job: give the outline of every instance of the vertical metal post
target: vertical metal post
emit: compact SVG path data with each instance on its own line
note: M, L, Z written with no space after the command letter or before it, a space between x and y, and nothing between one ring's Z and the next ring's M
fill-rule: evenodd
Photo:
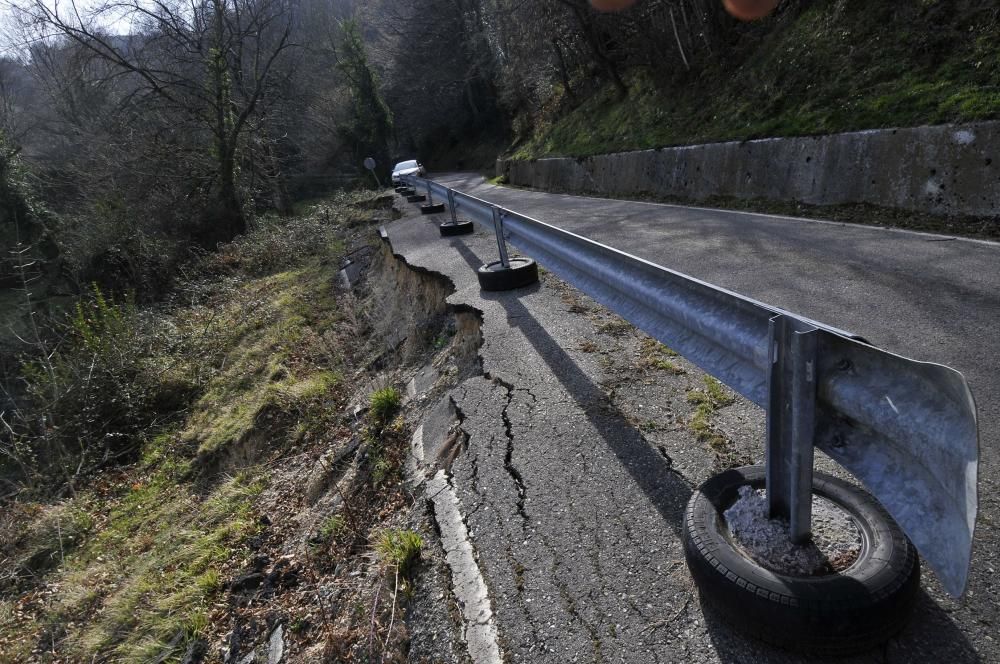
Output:
M456 203L453 189L448 188L448 206L450 211L451 219L451 224L457 224L458 222L456 210Z
M816 378L816 354L818 331L812 326L779 314L770 320L769 332L771 355L771 367L768 380L766 467L767 494L771 517L783 517L789 519L791 540L796 543L807 541L810 535L817 383Z
M493 223L497 241L501 261L503 268L509 268L510 265L503 230L503 214L500 208L496 206L492 206Z
M427 192L427 202L430 206L434 204L433 200L432 187L430 182L428 181L426 186Z

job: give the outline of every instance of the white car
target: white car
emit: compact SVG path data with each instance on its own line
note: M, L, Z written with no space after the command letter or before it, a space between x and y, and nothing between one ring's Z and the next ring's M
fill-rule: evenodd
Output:
M402 184L401 177L407 175L415 175L422 178L426 173L422 164L415 160L409 160L397 163L394 167L391 178L393 185L397 185Z

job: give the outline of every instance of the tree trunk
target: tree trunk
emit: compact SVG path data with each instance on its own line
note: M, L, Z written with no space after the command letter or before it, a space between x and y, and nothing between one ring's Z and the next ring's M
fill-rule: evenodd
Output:
M560 74L566 94L571 101L575 101L575 95L571 85L566 63L561 47L560 47L557 39L553 38L551 42L558 60Z
M571 5L572 9L593 56L596 61L605 71L617 90L620 99L625 99L628 95L628 88L621 77L617 63L605 54L592 23L585 12L577 5Z
M472 113L474 126L478 127L480 119L480 110L475 100L475 94L473 88L473 78L471 72L466 75L465 87L466 99L471 113Z
M235 147L228 149L220 159L219 167L220 185L217 202L218 206L217 212L220 241L227 242L246 232L247 228L235 181Z
M219 187L213 219L206 220L215 229L206 229L205 236L213 244L232 241L236 236L246 232L246 223L236 187L236 143L239 137L233 133L232 108L232 95L229 78L229 64L225 56L224 6L221 0L213 0L215 15L215 43L211 62L213 91L215 104L214 115Z

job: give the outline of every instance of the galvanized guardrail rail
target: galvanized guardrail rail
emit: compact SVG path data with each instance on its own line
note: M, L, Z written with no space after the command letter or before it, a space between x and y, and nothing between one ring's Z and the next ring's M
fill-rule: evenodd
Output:
M975 402L963 375L947 366L911 360L879 349L846 332L739 295L425 179L407 176L406 182L449 204L453 222L459 213L496 233L499 252L506 266L506 242L642 330L673 349L767 411L767 484L772 513L787 515L794 540L809 534L814 446L819 448L863 482L902 528L951 595L959 596L967 585L977 508L978 430Z

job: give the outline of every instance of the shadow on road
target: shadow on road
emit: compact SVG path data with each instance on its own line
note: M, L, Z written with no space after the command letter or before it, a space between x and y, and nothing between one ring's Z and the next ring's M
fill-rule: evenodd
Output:
M666 461L610 402L607 396L576 363L518 299L537 290L542 286L536 285L508 292L480 292L480 298L499 304L505 310L508 324L520 331L586 415L590 422L673 532L680 538L683 527L683 511L694 488L689 481L672 469ZM967 638L947 612L925 591L921 590L914 617L901 634L880 648L848 659L840 658L828 661L850 664L927 663L977 663L982 661ZM717 656L724 663L770 662L784 664L824 661L813 657L802 657L744 637L733 630L702 602L702 614ZM485 263L461 238L454 238L450 243L473 271Z
M541 286L537 284L513 292L481 293L482 299L497 302L506 312L508 324L513 328L519 329L563 386L586 414L587 418L669 526L679 536L682 528L683 512L693 488L682 476L672 470L669 464L621 414L610 404L607 396L561 347L517 298L535 291ZM484 262L462 240L453 240L452 245L472 269L477 270Z

